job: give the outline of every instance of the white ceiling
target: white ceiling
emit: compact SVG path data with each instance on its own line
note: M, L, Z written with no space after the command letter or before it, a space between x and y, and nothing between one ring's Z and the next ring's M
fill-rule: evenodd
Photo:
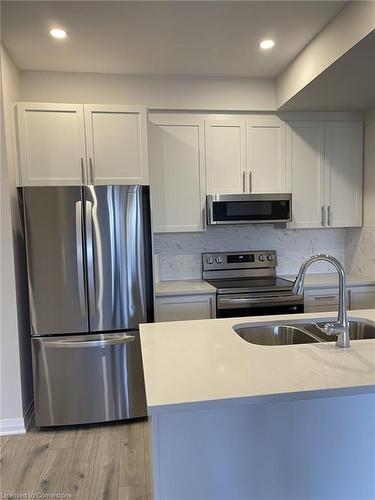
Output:
M372 107L375 103L375 29L333 64L288 101L280 110L285 111L360 111Z
M2 6L2 40L20 69L58 71L75 71L108 73L267 77L275 77L303 48L346 4L341 1L184 1L166 2L118 1L3 1ZM47 31L54 26L65 27L69 37L62 41L52 39ZM276 47L269 52L263 52L258 47L258 41L269 37L276 41Z

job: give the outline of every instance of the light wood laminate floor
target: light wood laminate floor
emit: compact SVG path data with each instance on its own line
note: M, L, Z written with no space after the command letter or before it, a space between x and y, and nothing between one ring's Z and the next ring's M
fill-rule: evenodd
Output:
M25 494L24 498L28 498L27 494L66 494L65 499L81 500L150 500L150 456L148 442L148 422L142 419L137 421L84 426L57 428L46 430L33 429L24 435L0 437L0 494L0 498L6 498L6 494Z

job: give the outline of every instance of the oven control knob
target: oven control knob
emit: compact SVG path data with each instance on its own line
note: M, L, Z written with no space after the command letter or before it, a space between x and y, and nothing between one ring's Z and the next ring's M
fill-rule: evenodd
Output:
M215 258L216 263L218 263L218 264L222 263L222 257L218 256Z
M260 256L259 254L259 261L264 262L266 259L266 255L261 254Z
M275 256L273 254L269 254L267 257L268 261L269 261L271 262L275 260Z
M213 262L213 258L209 256L209 257L206 258L207 265L208 264L212 264Z

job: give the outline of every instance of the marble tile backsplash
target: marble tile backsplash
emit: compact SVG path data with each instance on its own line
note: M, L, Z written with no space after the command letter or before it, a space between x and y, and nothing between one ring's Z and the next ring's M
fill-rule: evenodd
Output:
M346 233L346 268L349 273L371 276L375 276L375 226L364 226L366 227L348 229Z
M276 249L278 254L278 267L277 271L279 275L296 273L304 260L311 255L317 253L329 253L338 258L341 262L345 262L345 229L302 229L296 230L275 228L267 225L232 226L208 228L204 233L160 233L154 235L154 252L159 260L158 267L160 280L193 279L198 279L202 278L201 254L205 252L221 252ZM319 273L332 272L330 265L325 263L317 263L311 266L311 272Z

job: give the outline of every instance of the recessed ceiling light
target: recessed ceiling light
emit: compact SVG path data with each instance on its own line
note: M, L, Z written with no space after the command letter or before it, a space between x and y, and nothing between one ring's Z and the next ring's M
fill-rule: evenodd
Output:
M55 29L51 29L50 32L51 36L58 39L62 39L66 37L66 33L63 29L59 28L53 28Z
M260 48L265 49L271 49L273 46L274 48L275 42L272 40L262 40L259 44Z

